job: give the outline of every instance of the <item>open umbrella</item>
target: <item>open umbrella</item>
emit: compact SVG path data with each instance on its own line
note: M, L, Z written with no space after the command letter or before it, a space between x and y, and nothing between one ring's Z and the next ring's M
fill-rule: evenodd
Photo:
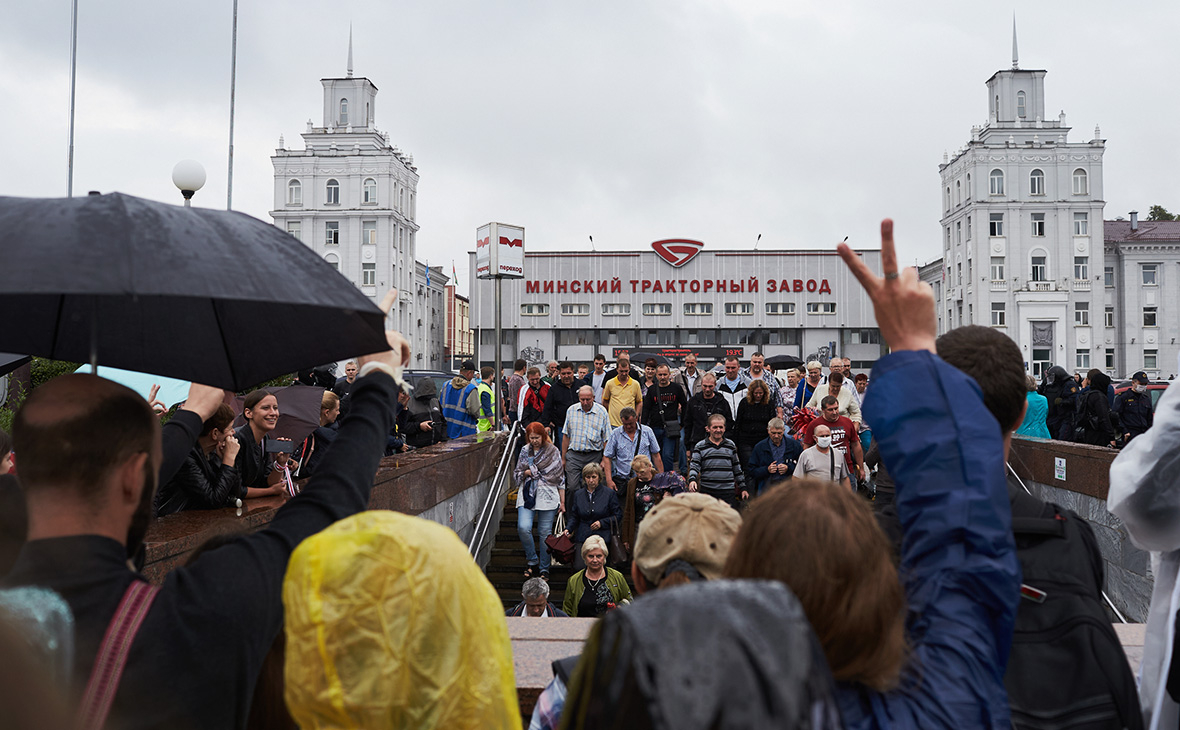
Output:
M349 281L298 240L274 226L241 213L169 205L117 193L66 199L0 198L0 245L5 261L0 268L0 311L15 313L0 330L0 349L77 362L92 362L240 390L285 373L352 356L387 349L382 312Z
M298 385L283 387L267 388L266 391L274 395L277 401L280 415L275 428L269 435L275 438L285 438L299 444L316 428L320 425L319 421L324 388ZM245 424L243 413L244 396L236 396L230 403L237 416L234 423L235 428Z
M765 364L776 369L798 367L802 365L803 361L799 358L792 355L787 355L775 355L766 359Z
M0 352L0 378L8 374L23 366L25 364L31 361L31 356L4 352Z
M634 351L630 353L631 364L643 366L647 359L654 359L658 365L670 365L668 358L662 354L644 351Z
M104 366L99 366L95 374L100 377L123 385L138 393L146 399L150 396L152 387L158 385L159 389L155 398L168 408L187 399L189 390L191 386L190 382L162 376L143 373ZM80 367L76 372L90 372L90 365Z

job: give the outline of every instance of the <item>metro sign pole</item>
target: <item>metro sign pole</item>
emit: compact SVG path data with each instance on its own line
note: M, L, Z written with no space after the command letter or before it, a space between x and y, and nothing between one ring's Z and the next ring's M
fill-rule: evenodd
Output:
M502 327L501 308L503 279L522 279L524 275L524 242L525 232L523 227L493 222L477 228L476 255L476 275L478 279L495 279L495 299L494 391L494 423L497 430L501 428L505 404L500 384L502 377Z

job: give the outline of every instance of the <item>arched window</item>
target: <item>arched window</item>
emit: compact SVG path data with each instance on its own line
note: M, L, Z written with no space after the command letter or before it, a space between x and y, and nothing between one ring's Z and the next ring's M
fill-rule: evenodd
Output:
M955 201L956 205L960 203L962 199L961 194L961 182L956 179L955 188Z
M971 175L969 172L966 177L966 198L970 200L972 192L971 183Z
M347 99L341 99L339 107L340 108L339 115L339 124L342 126L348 126L348 103Z
M1000 112L1000 106L999 95L995 95L994 100L994 116L997 121L999 120Z
M1044 172L1040 169L1035 169L1031 171L1029 181L1029 194L1035 196L1040 196L1045 194L1044 185Z
M1026 118L1026 94L1021 90L1017 95L1017 116L1021 118Z
M1078 195L1084 195L1088 194L1088 176L1086 170L1078 168L1074 170L1072 178L1073 182L1073 194Z
M340 260L338 255L334 253L328 253L325 257L325 261L335 269L339 271Z
M335 205L339 204L339 197L340 191L338 181L335 179L329 179L326 184L326 190L325 203L331 205Z
M292 205L302 205L302 190L300 180L291 179L288 184L287 197L287 204Z
M949 186L946 188L945 199L945 209L949 211L951 208L951 189Z
M989 177L989 191L991 195L1004 195L1004 175L1003 171L997 168L992 170Z
M377 182L372 178L365 178L363 185L363 204L377 204Z

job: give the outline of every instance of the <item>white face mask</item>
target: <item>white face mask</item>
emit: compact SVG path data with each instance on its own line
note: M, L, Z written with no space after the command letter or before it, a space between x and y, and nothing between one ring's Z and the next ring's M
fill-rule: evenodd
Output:
M1133 391L1137 393L1142 393L1146 392L1147 388L1145 385L1140 384L1136 384L1132 386Z
M831 436L817 436L816 441L818 446L825 449L830 447L831 443Z

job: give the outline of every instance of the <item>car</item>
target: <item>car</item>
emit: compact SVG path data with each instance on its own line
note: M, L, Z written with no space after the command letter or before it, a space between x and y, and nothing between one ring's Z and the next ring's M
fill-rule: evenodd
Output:
M458 374L439 370L412 370L408 369L403 372L403 377L411 386L416 388L419 382L425 378L429 378L435 382L436 390L441 399L444 384L449 382Z
M1152 410L1154 412L1158 403L1164 392L1168 387L1170 381L1160 381L1156 382L1150 382L1147 386L1147 392L1151 395L1152 401ZM1126 380L1115 385L1115 392L1116 398L1120 394L1129 390L1132 384L1132 380Z

